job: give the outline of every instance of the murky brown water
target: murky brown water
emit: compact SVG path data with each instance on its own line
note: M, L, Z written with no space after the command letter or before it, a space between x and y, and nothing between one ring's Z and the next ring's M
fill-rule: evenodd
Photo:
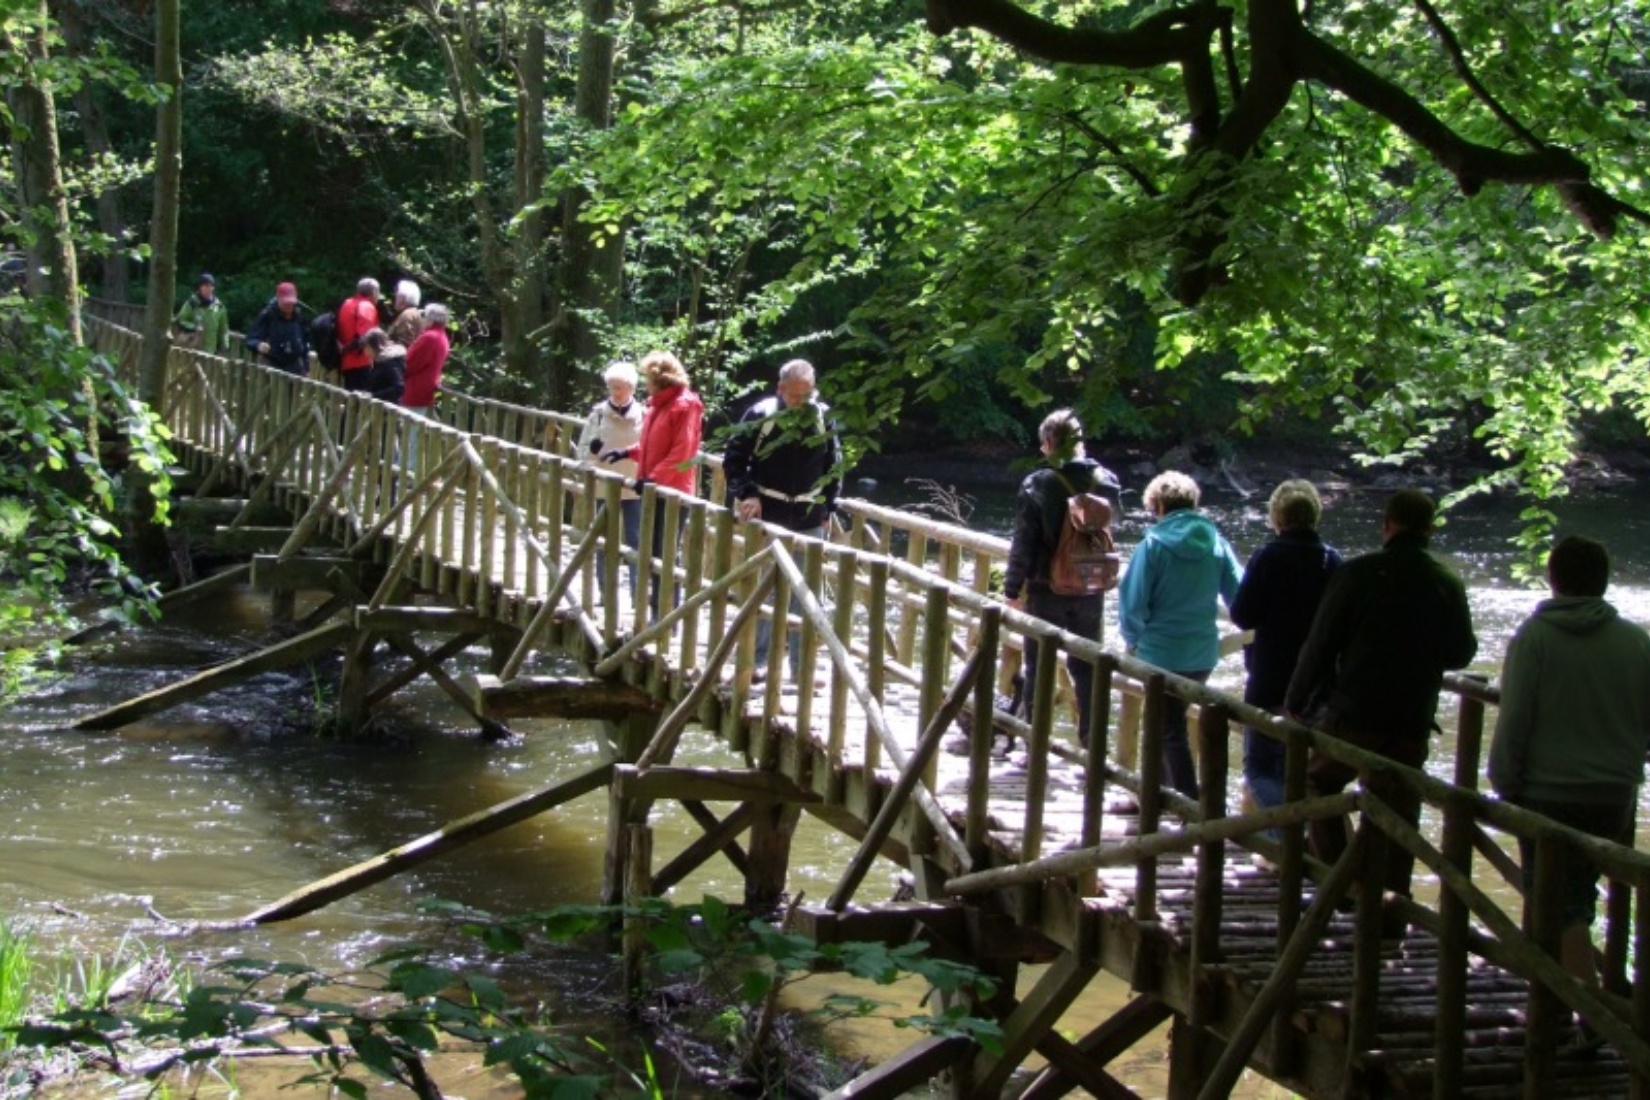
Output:
M415 911L420 899L444 896L499 913L594 901L601 875L605 806L599 793L293 922L244 932L168 937L160 920L235 918L297 887L469 813L587 768L601 751L594 727L572 723L521 723L522 738L498 745L481 741L467 720L426 680L396 695L378 718L389 736L371 743L328 741L307 733L318 687L298 676L274 673L112 734L84 734L67 728L76 717L173 680L188 670L247 652L264 641L264 606L243 593L159 625L96 643L68 659L65 676L0 715L0 915L28 929L40 944L78 952L109 952L127 934L162 940L172 952L206 959L244 951L336 969L356 968L391 943L426 940L466 965L492 965L471 945ZM1468 575L1481 642L1480 672L1494 674L1508 634L1538 596L1509 586L1503 538L1514 520L1495 510L1457 518L1440 542ZM1637 557L1650 542L1650 517L1635 501L1573 505L1574 528L1604 536L1622 555L1611 597L1632 619L1650 623L1650 558ZM567 948L512 963L509 975L576 1020L591 991L609 990L616 977L607 959ZM792 886L817 899L829 892L854 845L807 818L795 842ZM879 1025L837 1029L844 1051L876 1058L905 1046L911 1033ZM1354 553L1374 543L1368 506L1347 507L1325 517L1330 540ZM1081 1035L1116 1008L1127 991L1108 979L1079 1001L1063 1027ZM1144 1094L1161 1094L1167 1071L1160 1045L1143 1047L1118 1073ZM676 900L742 893L732 869L715 860L676 891ZM1242 556L1262 537L1260 508L1252 503L1218 513ZM675 851L699 834L684 813L661 807L659 850ZM896 873L883 864L859 892L867 900L891 895ZM708 740L687 738L686 763L720 760ZM475 1067L459 1067L472 1097L496 1087ZM1241 686L1241 663L1229 658L1214 681L1222 687ZM1429 767L1447 776L1451 753L1443 745ZM484 654L461 657L459 672L481 668ZM1273 1096L1273 1087L1257 1081L1243 1095ZM240 1087L262 1093L256 1070ZM831 987L813 978L804 995Z

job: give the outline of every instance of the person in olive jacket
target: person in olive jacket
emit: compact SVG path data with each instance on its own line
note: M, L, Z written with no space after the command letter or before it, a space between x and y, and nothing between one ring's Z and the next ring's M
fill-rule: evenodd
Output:
M174 318L175 325L182 334L177 343L216 355L227 353L230 343L227 309L215 294L215 277L209 273L202 273L197 281L196 289L181 305Z

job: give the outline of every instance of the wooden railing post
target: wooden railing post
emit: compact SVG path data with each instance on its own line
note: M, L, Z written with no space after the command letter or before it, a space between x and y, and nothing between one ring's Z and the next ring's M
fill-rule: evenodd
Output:
M1439 906L1441 928L1438 936L1439 950L1436 973L1437 1007L1434 1050L1435 1068L1433 1091L1434 1100L1449 1100L1462 1094L1465 1052L1460 1040L1466 1029L1469 953L1469 906L1456 892L1441 882ZM1471 877L1474 806L1469 800L1455 796L1444 805L1441 856L1465 875Z
M1527 898L1527 930L1536 947L1554 959L1561 959L1562 913L1562 889L1566 858L1574 858L1564 841L1549 832L1534 839L1535 872L1533 888ZM1556 1066L1556 1053L1567 1011L1552 990L1540 978L1532 976L1529 983L1523 1096L1528 1100L1543 1100L1551 1095Z

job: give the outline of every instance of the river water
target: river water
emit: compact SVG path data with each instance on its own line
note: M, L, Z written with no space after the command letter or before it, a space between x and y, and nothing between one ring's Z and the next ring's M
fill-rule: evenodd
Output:
M594 901L601 876L605 808L598 793L295 921L252 931L170 937L162 920L233 919L298 887L458 817L584 769L599 752L595 729L579 723L520 723L521 738L488 744L428 680L402 691L376 716L385 736L369 743L323 739L309 731L320 686L289 673L271 674L108 735L70 730L74 719L265 643L265 605L245 591L148 628L93 643L68 657L61 676L0 714L0 917L29 932L43 952L108 952L131 934L196 960L244 952L340 970L358 967L391 944L420 939L466 967L500 967L418 908L419 900L442 896L499 913ZM1517 508L1489 502L1454 515L1436 543L1467 579L1481 646L1475 670L1494 675L1510 632L1541 596L1510 579ZM1567 501L1560 509L1565 529L1601 537L1617 556L1611 599L1634 621L1650 621L1650 499L1617 495ZM608 958L572 948L540 950L503 968L511 983L544 999L559 1019L576 1021L616 980ZM805 818L793 858L793 886L817 900L830 891L853 845ZM1322 529L1347 554L1373 548L1377 540L1378 496L1351 493L1329 502ZM1243 558L1265 538L1264 498L1214 500L1209 507ZM676 890L676 901L741 894L736 876L717 860ZM1003 532L1010 502L1001 486L960 486L980 501L972 526ZM1126 994L1116 983L1101 983L1067 1021L1072 1031L1103 1018ZM874 1055L902 1048L910 1033L860 1026L841 1042ZM1149 1093L1164 1079L1161 1050L1144 1048L1119 1074ZM698 834L686 815L661 806L659 851L672 853ZM861 898L888 897L896 887L895 874L884 864L864 884ZM688 737L683 763L721 759L707 741ZM1241 662L1229 657L1213 680L1219 687L1241 688ZM1140 537L1142 518L1129 515L1120 526L1125 548ZM914 490L883 486L878 502L896 503ZM464 654L455 672L480 671L485 656ZM1436 775L1449 775L1449 745L1429 764ZM1273 1094L1258 1084L1247 1095Z

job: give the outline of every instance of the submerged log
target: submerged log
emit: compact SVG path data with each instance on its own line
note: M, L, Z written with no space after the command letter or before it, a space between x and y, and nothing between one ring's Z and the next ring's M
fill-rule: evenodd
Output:
M662 705L644 690L621 682L597 679L518 677L506 682L495 676L482 674L475 677L472 693L477 708L488 717L497 720L526 717L620 720L638 711L659 712Z
M241 924L260 924L289 919L312 911L461 846L549 810L606 785L611 779L612 765L604 764L569 780L531 791L447 824L433 832L312 883L243 918Z
M246 680L265 672L307 662L342 645L355 631L349 623L332 623L318 629L199 673L186 679L82 718L73 727L84 730L115 729L162 710Z

